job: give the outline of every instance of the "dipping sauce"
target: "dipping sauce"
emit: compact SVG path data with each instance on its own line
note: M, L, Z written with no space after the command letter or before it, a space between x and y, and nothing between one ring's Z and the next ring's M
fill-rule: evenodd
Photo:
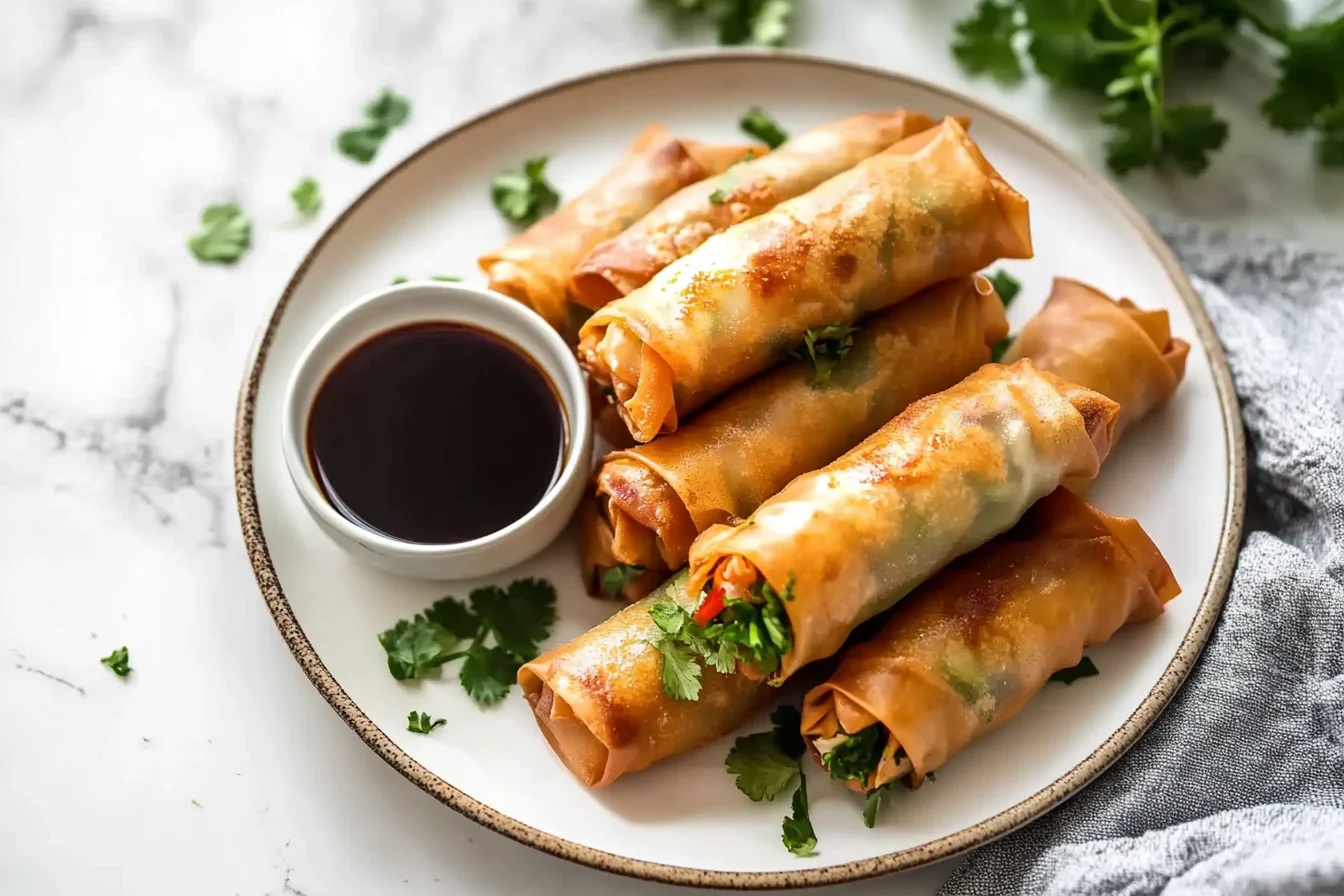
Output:
M561 399L549 378L523 350L498 335L467 325L432 321L386 331L357 346L336 365L321 385L309 415L307 430L308 463L330 505L353 523L402 541L427 544L456 544L492 534L522 518L539 503L559 477L566 457L567 427Z

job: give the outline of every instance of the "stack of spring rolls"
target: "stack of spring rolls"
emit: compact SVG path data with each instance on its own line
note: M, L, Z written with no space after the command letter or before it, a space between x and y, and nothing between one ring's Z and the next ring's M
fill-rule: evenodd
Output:
M624 162L595 188L481 262L492 278L545 257L544 290L525 294L500 286L562 325L577 304L595 310L578 331L579 359L608 394L631 445L604 457L581 515L581 557L589 591L634 601L601 625L523 666L518 678L545 738L579 780L596 787L730 733L772 698L773 688L818 660L839 656L832 675L805 696L801 733L819 761L855 789L873 794L899 780L913 787L971 741L1010 719L1057 672L1128 623L1152 619L1179 591L1165 560L1137 522L1104 514L1082 497L1121 433L1175 393L1189 346L1171 335L1167 317L1063 278L996 365L990 351L1009 332L1002 301L980 271L1002 259L1032 257L1027 202L996 171L967 132L967 123L897 110L826 124L733 168L686 185L617 190L611 184L650 166ZM699 664L696 688L669 687L663 644L673 641ZM820 332L836 337L824 367L804 351ZM616 196L637 196L632 213L607 208ZM856 629L880 616L868 639L856 642Z

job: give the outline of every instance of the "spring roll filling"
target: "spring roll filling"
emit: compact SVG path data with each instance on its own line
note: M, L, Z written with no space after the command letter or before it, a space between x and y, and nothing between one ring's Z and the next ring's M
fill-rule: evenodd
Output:
M712 647L721 654L726 650L737 656L739 672L757 680L766 679L775 684L773 677L780 668L782 659L792 648L793 640L791 622L783 605L793 599L794 582L791 577L782 590L776 590L749 561L739 556L731 556L722 560L704 587L702 599L694 614L694 621L703 627L703 636Z

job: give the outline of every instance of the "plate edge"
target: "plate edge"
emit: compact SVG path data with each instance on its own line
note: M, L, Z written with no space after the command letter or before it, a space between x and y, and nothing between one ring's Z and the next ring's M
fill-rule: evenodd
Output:
M238 512L244 542L258 587L282 637L312 684L334 710L376 754L422 790L480 824L524 844L578 864L638 878L688 886L750 890L798 888L855 881L929 864L977 848L1005 835L1058 806L1099 776L1139 739L1163 711L1193 668L1216 622L1233 575L1243 527L1246 484L1245 437L1230 370L1206 309L1172 250L1137 208L1106 178L1032 126L977 99L911 75L798 51L797 50L687 50L586 73L513 97L441 133L395 163L345 207L314 242L286 283L249 355L236 409L234 440L234 478ZM1228 489L1218 550L1195 617L1162 676L1127 720L1089 756L1045 788L1000 813L963 830L919 846L871 858L821 868L763 872L710 871L628 858L578 844L525 825L461 792L411 758L365 715L329 672L306 637L286 599L270 557L256 501L252 444L255 403L269 349L291 296L321 248L363 203L403 168L442 143L517 106L590 83L653 69L708 63L770 61L835 68L919 87L986 115L1001 118L1097 186L1156 253L1191 316L1208 358L1222 414L1229 465Z

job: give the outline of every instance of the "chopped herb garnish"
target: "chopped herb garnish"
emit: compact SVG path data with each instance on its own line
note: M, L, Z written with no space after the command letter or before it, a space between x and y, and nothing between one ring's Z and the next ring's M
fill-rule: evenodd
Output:
M793 796L790 816L785 818L782 824L782 841L788 850L799 857L811 855L815 850L817 843L816 835L811 821L806 786L806 779L800 768L799 785Z
M343 155L362 163L368 163L374 158L391 130L404 124L409 117L410 105L408 99L386 88L378 97L367 105L364 110L366 120L363 124L344 130L338 135L336 143L338 149Z
M101 658L100 662L109 668L120 677L127 677L133 669L129 665L129 651L125 645L114 650L108 656Z
M1005 270L1000 269L988 277L1006 309L1021 290L1021 283Z
M411 711L408 715L408 723L407 730L414 733L429 734L437 728L446 724L446 718L432 719L428 713Z
M755 158L755 153L749 150L726 171L713 192L709 195L709 201L713 204L721 204L725 203L738 186L737 174L734 169L739 165Z
M824 762L834 780L854 780L864 785L877 770L887 743L886 728L880 724L874 724L853 735L824 755Z
M549 157L544 156L527 160L524 164L522 171L505 171L496 175L491 184L491 197L496 208L505 219L520 226L530 225L557 208L561 197L545 178L545 170Z
M623 589L646 571L644 567L632 564L619 564L604 571L600 579L602 591L610 598L619 598Z
M202 804L195 799L192 799L190 803L198 808L203 808Z
M991 349L991 360L995 363L1001 362L1016 337L1011 334L995 342Z
M555 618L555 591L551 584L539 578L518 579L506 589L489 585L470 592L469 605L451 597L443 598L410 620L399 620L394 627L377 636L386 653L389 671L397 680L423 678L432 670L457 659L464 659L458 679L472 698L483 705L493 704L507 694L521 665L537 656L540 643L548 637Z
M694 701L698 699L701 685L701 668L698 659L705 658L713 664L717 654L711 650L701 628L692 621L689 613L674 598L666 597L650 606L650 616L660 632L647 642L663 654L662 682L664 692L671 700Z
M771 46L782 44L788 35L794 0L658 0L658 5L680 19L698 16L709 20L717 30L720 45L753 44Z
M787 141L788 135L773 118L766 113L760 106L754 106L745 113L739 122L740 129L747 134L759 140L773 150Z
M1066 685L1070 685L1079 679L1099 675L1099 670L1088 656L1084 656L1076 665L1056 671L1049 677L1048 682L1060 682Z
M296 211L301 218L309 219L317 215L321 209L323 202L320 185L313 177L305 177L291 190L290 195Z
M890 781L870 791L866 795L862 818L865 826L870 829L875 826L877 815L883 802L890 793L892 788L896 781Z
M236 203L209 205L201 214L200 228L188 241L189 250L200 262L232 264L237 261L250 246L252 222Z
M853 335L859 328L855 326L831 325L820 329L809 329L805 331L803 349L789 351L791 356L811 362L815 370L814 385L826 385L830 380L833 373L841 364L853 345Z

